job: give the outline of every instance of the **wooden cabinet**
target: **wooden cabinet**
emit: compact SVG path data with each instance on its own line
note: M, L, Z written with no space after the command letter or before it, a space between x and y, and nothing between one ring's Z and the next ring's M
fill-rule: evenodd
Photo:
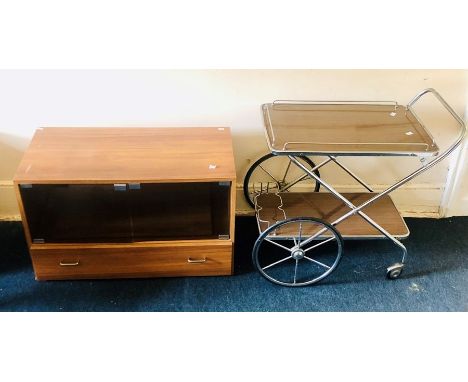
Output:
M232 274L232 253L234 237L235 188L235 171L230 133L229 128L46 128L38 129L18 169L14 179L25 231L37 280L79 278L224 275Z

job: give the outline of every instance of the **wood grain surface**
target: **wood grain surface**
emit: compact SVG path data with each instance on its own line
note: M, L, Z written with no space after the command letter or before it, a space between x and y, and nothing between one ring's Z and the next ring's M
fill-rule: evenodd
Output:
M290 104L265 104L263 107L265 123L271 147L275 150L298 151L338 154L357 154L361 153L381 155L409 155L414 154L431 156L437 154L438 148L430 135L410 110L402 106L382 105L326 105L306 104L302 105Z
M196 127L194 128L42 128L37 130L18 168L14 179L15 183L122 183L176 182L231 180L235 179L235 169L230 129L226 127Z
M43 246L35 245L31 250L31 255L37 280L74 279L149 277L189 276L230 275L232 271L232 243L228 241L220 241L212 244L201 242L196 245L192 243L168 243L156 245L115 245L87 246L55 245Z
M283 204L282 208L285 212L287 218L298 217L315 217L326 221L330 223L351 210L330 193L323 192L311 193L280 193ZM390 197L387 195L366 207L363 211L392 235L402 238L409 235L408 229L403 219L399 213ZM384 238L382 234L358 215L354 215L335 226L343 237L365 237ZM257 202L261 209L258 214L259 218L273 224L280 220L284 220L284 215L278 208L280 201L279 197L274 194L262 194L257 198ZM375 193L343 193L342 195L357 206L363 203L375 195ZM297 234L297 227L291 225L283 227L282 232L288 235ZM260 222L263 231L268 227L267 223ZM304 235L313 234L305 231Z
M42 128L37 130L21 162L14 179L15 187L35 273L37 280L69 279L186 276L231 275L233 271L233 254L236 183L236 177L230 130L224 127L200 128ZM192 216L185 222L190 229L198 229L210 219L221 220L216 213L221 212L230 223L228 239L208 240L177 240L143 241L116 244L87 242L79 243L33 243L20 188L20 184L34 184L32 191L48 184L81 185L128 183L171 183L170 187L177 187L176 183L204 182L225 182L231 188L225 202L213 202L212 207L195 195L195 200L190 203L201 203L192 207ZM189 210L183 206L175 206L173 215L164 216L162 229L175 220L186 219ZM157 219L162 207L145 210L145 203L149 205L151 201L138 198L142 203L144 219ZM87 205L86 187L79 197L86 199L71 208L71 218L81 215L72 209ZM52 203L50 207L69 211L68 207ZM176 189L171 195L178 196ZM70 223L64 229L71 229ZM110 221L110 225L119 223ZM119 204L116 208L125 207Z

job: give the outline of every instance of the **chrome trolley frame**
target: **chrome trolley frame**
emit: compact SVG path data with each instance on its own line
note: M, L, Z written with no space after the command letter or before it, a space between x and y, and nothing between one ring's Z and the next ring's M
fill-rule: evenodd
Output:
M286 286L298 286L309 285L321 280L333 271L341 256L342 238L335 226L354 216L359 216L380 233L381 237L391 240L402 252L401 261L387 268L387 276L392 279L399 277L407 259L407 250L400 240L405 237L392 234L363 210L442 161L458 147L464 138L466 131L465 123L435 89L429 88L419 93L404 107L394 102L352 101L277 101L262 106L265 124L267 142L271 152L278 156L287 156L290 162L287 167L293 164L303 171L302 175L282 188L278 183L270 195L275 195L279 217L274 224L262 215L263 206L261 202L264 192L257 193L255 197L256 216L260 234L253 251L254 264L263 276L275 283ZM330 134L325 131L326 126L320 126L315 130L307 130L307 123L314 120L321 113L322 121L326 120L326 113L337 109L341 112L353 112L359 119L359 113L365 110L380 110L393 117L398 113L417 129L405 133L409 141L390 142L375 140L370 143L360 142L326 142L321 135L315 142L306 138L316 133ZM280 243L281 239L287 239L280 232L288 221L285 209L288 203L284 194L292 187L307 178L315 180L332 195L346 206L349 210L328 223L318 219L312 219L311 223L316 224L314 232L307 237L301 232L308 219L296 216L289 220L300 227L298 233L289 237L293 242L292 248ZM379 193L375 193L370 186L341 162L337 157L350 155L371 156L418 156L421 160L421 167ZM430 93L435 97L457 122L460 131L458 137L446 150L439 154L437 145L416 114L413 108L422 97ZM332 185L317 176L317 170L330 163L334 163L365 188L370 196L366 200L357 202L343 193L338 192ZM335 262L327 265L307 255L307 251L333 240L337 241L339 253ZM289 252L288 256L272 263L262 265L259 259L259 250L264 241ZM301 282L295 278L302 258L323 266L324 273ZM285 281L270 275L267 271L290 259L295 261L293 281ZM326 159L312 168L304 163L298 156L324 156ZM288 118L295 123L300 140L289 141L288 129ZM304 112L309 113L305 121L297 122L297 115ZM305 249L311 241L325 239L313 246ZM345 129L346 121L337 121ZM308 211L306 206L298 211ZM274 115L275 110L284 114ZM435 156L433 160L426 160L430 156ZM330 121L328 126L333 126L334 121ZM423 138L417 140L412 135ZM377 129L385 124L378 124Z

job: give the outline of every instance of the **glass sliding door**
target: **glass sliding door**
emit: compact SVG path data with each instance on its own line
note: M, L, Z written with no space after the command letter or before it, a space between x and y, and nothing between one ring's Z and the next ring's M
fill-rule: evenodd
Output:
M20 187L21 196L29 225L32 241L36 243L45 243L122 242L131 242L131 228L127 193L115 190L113 184L93 185L49 185L35 184L31 186L24 185Z
M133 235L134 241L173 240L208 239L216 239L220 237L229 236L229 209L230 183L209 182L205 183L176 183L140 184L138 189L129 190L131 203Z
M199 183L173 183L131 184L114 185L110 184L88 185L46 185L42 184L20 185L20 191L33 243L109 243L172 240L209 239L229 239L230 201L230 182L201 182Z

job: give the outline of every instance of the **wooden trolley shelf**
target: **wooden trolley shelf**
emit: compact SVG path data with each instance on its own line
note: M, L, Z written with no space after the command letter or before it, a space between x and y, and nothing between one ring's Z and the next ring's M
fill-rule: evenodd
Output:
M301 217L315 217L326 221L330 223L347 213L349 209L339 200L331 194L326 192L292 193L287 192L278 194L270 193L259 194L256 199L257 219L262 232L270 226L286 218ZM396 208L390 196L386 195L363 209L366 214L382 226L388 232L397 238L402 239L409 236L409 230L400 214ZM382 239L387 238L358 215L353 215L336 226L345 239ZM376 195L376 193L343 193L342 195L357 206ZM297 235L297 230L290 226L291 232L282 232L277 235L293 236ZM304 236L311 235L315 232L304 232Z
M359 103L351 104L316 104L286 103L278 102L263 105L263 110L268 144L271 151L277 154L306 153L319 155L374 155L407 156L432 156L437 155L439 149L430 134L421 122L410 109L393 103L388 105Z

